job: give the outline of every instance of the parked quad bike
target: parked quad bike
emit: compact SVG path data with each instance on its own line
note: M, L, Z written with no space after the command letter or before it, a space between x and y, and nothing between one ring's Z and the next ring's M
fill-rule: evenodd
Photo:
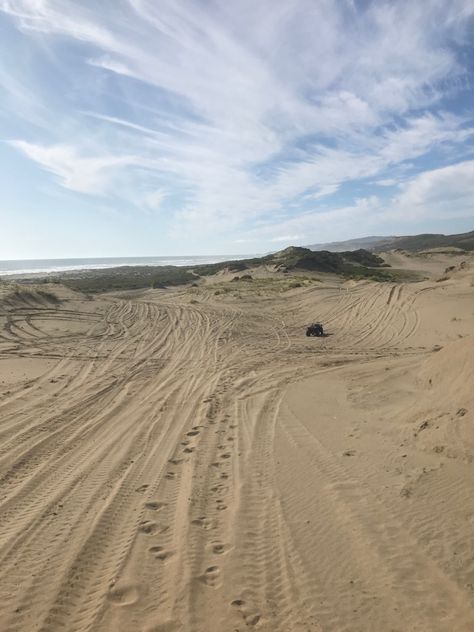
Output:
M314 323L309 326L308 327L306 331L306 336L309 336L322 337L324 333L323 330L323 326L319 323Z

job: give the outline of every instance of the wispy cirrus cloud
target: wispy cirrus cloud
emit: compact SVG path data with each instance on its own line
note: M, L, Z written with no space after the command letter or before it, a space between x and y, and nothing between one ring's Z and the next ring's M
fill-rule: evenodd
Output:
M412 218L429 217L432 213L446 218L463 217L471 217L474 209L474 160L470 160L440 168L422 172L404 185L400 193L392 202L392 207L394 212L406 211Z
M62 186L75 192L90 194L106 194L110 189L121 168L131 166L136 163L136 158L132 156L114 156L110 155L94 156L85 156L79 155L75 148L67 145L56 145L46 146L38 145L19 140L13 140L8 143L20 151L43 168L56 176Z
M314 225L318 226L322 235L329 235L331 224L338 222L340 238L348 238L357 232L357 228L361 223L375 231L382 226L403 217L409 231L411 225L435 217L442 220L473 218L474 198L474 159L445 167L422 172L399 185L397 193L389 198L382 198L375 195L357 198L349 205L309 211L296 217L291 217L278 224L279 232L292 237L288 241L301 244L308 243L307 235L314 235ZM247 233L246 238L248 242L258 243L262 241L280 241L273 237L275 229L271 222L267 222Z
M118 0L114 4L52 0L0 0L0 10L37 55L46 82L36 93L29 64L23 64L22 90L7 87L9 100L4 107L14 116L14 105L36 98L51 112L47 131L32 125L31 133L10 144L53 175L61 186L81 193L123 198L126 203L168 214L170 235L176 240L185 232L211 242L215 235L242 240L249 234L260 236L262 242L307 235L312 242L328 217L326 238L338 221L368 231L417 181L417 174L444 168L456 149L462 162L473 137L472 113L463 101L472 93L468 51L474 52L468 36L474 12L471 0L355 3L348 0L239 2L180 0ZM380 185L398 182L398 171L404 165L409 171L393 198L380 197ZM408 202L399 205L401 221L409 220ZM434 191L418 184L419 195ZM434 219L439 208L430 197ZM319 216L317 231L309 218Z

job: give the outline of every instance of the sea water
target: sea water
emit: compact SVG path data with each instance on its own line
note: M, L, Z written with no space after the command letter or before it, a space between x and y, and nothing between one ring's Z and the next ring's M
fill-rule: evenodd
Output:
M79 270L104 269L125 266L184 266L184 267L242 259L251 257L253 255L210 255L208 256L182 256L126 257L51 259L7 260L0 260L0 276L39 274L47 274Z

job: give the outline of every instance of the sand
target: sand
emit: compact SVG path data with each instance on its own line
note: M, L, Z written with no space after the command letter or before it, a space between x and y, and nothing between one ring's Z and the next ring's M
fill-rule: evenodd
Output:
M0 632L136 632L242 632L246 630L293 632L465 632L474 630L474 268L472 259L431 255L414 263L431 277L420 283L343 282L330 278L285 291L240 284L233 292L215 294L215 286L97 296L91 300L55 285L60 304L32 292L26 297L0 295ZM324 324L328 335L321 339L305 338L305 325L317 319Z

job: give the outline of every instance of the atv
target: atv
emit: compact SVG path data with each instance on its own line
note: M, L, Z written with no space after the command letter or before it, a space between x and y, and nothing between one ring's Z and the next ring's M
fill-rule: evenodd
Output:
M306 331L306 336L309 336L322 337L324 332L323 331L323 326L319 323L314 323L309 326L308 327Z

